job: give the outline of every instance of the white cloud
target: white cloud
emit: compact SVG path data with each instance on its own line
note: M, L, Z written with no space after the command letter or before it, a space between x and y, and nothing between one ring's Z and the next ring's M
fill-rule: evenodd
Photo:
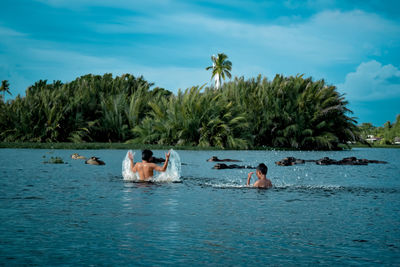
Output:
M284 6L291 9L295 9L302 8L306 7L311 9L320 10L323 8L332 7L336 5L335 0L306 0L301 1L291 0L288 0L284 1Z
M384 65L374 60L361 63L357 68L355 72L352 72L346 75L345 82L338 85L338 89L345 94L349 100L360 101L368 101L386 99L400 96L400 69L390 64Z
M149 0L143 1L121 0L112 0L114 1L106 0L34 0L36 1L49 6L57 8L64 8L74 10L81 10L92 7L106 7L119 8L128 10L132 10L144 12L150 12L154 13L164 9L172 9L182 5L178 1L170 0Z
M30 77L35 76L31 83L39 79L58 79L69 81L82 74L91 73L101 74L109 71L115 75L124 73L143 74L145 78L159 86L172 90L187 87L209 81L209 74L204 69L209 63L209 56L214 53L226 52L233 63L233 75L255 76L259 73L271 75L271 79L275 73L291 74L302 73L319 78L331 78L325 71L342 63L351 64L367 61L369 56L382 54L388 45L400 43L400 27L396 23L373 14L357 10L346 12L334 10L320 12L306 20L295 20L295 23L281 24L274 22L252 23L239 20L222 18L199 12L185 3L171 0L152 0L147 3L135 3L129 0L99 1L36 0L43 3L62 8L76 5L80 8L100 5L139 10L140 16L124 17L111 17L114 23L102 24L86 21L97 34L94 40L113 39L101 34L122 34L126 41L118 43L109 41L114 48L112 54L107 54L101 45L86 43L77 45L60 43L55 40L35 40L29 35L0 26L0 35L6 36L0 42L6 46L6 53L0 57L8 66L3 69L13 68L11 63L23 65L25 73ZM131 36L130 33L145 33L146 37L155 34L154 38L143 39L139 36ZM169 12L164 12L170 3L174 7L185 5L186 8L171 8ZM149 6L158 4L162 10L154 10ZM348 74L349 83L354 78ZM357 69L356 76L360 74Z
M83 68L105 66L115 65L119 62L113 58L105 56L98 56L88 55L80 52L72 51L64 49L58 49L54 47L53 49L32 48L28 49L28 53L35 62L43 62L44 64L59 65L61 66L66 65L75 65L80 67L78 68Z
M115 76L129 73L135 76L139 76L143 75L147 81L155 83L155 86L161 87L175 92L179 89L183 90L192 86L201 85L210 81L210 74L203 68L178 67L172 66L162 66L156 67L133 63L123 57L114 57L102 55L90 55L85 53L59 48L46 49L38 48L30 48L25 51L30 57L30 62L25 62L25 67L28 72L38 77L37 79L29 82L24 81L23 85L19 83L16 84L21 87L17 93L22 93L21 89L26 87L31 84L40 79L46 79L50 81L56 80L60 80L64 82L69 82L80 76L91 73L91 74L102 75L105 73L111 73ZM2 69L0 63L0 72L8 73L12 70L8 68ZM13 80L14 77L8 74L8 79Z
M210 81L210 73L207 73L204 69L192 68L166 67L154 68L143 66L137 66L137 73L141 73L148 81L152 81L156 83L155 86L163 87L174 92L176 92L180 89L184 90L193 86L200 86Z
M154 14L140 17L120 18L113 24L103 24L91 25L96 31L116 34L129 33L164 34L175 36L190 36L194 34L201 36L205 44L213 43L217 46L234 43L236 51L241 49L252 51L249 56L257 57L256 51L265 53L273 56L278 54L281 61L283 56L296 61L303 61L307 63L330 65L338 62L355 63L365 59L365 55L372 54L377 55L381 53L382 46L386 46L393 42L397 43L400 39L400 28L398 24L373 14L357 10L348 12L333 10L318 13L309 19L305 21L284 25L279 25L271 23L257 24L230 19L223 19L198 13L166 14Z
M25 36L26 34L19 32L9 28L0 26L0 36L2 36L2 38L7 37L5 36L10 37L18 37Z

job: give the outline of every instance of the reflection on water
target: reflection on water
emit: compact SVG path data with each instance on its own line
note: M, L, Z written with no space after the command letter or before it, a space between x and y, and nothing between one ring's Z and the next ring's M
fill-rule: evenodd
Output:
M52 155L67 159L68 164L58 165L42 164L42 157L48 150L24 150L2 149L0 155L0 199L1 203L0 246L0 265L8 265L181 265L185 266L195 263L199 265L253 265L257 264L290 265L382 265L400 265L400 150L374 149L360 149L338 152L234 151L177 151L183 163L178 183L156 181L144 183L124 181L121 174L121 163L126 155L126 151L111 150L53 151ZM256 165L262 161L269 166L268 176L275 186L270 190L261 190L245 186L248 170L214 170L212 162L205 161L213 155L223 158L231 158L242 160L243 165ZM310 163L288 167L276 166L274 162L288 156L306 159L315 159L327 156L333 159L340 159L348 156L388 161L386 165L372 164L365 166L320 166ZM69 155L76 152L87 157L98 156L106 162L106 166L93 166L69 159ZM162 157L166 151L154 151L156 157Z

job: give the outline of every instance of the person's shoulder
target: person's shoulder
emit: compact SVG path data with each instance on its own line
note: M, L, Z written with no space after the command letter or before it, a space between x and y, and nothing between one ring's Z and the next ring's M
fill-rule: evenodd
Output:
M152 163L146 163L146 167L147 166L151 168L156 168L158 165L154 163L150 162Z
M268 179L263 180L265 179L261 180L259 180L254 183L254 186L260 188L268 188L272 187L272 184L270 180Z
M265 186L267 188L271 188L273 186L271 181L268 179L266 179Z

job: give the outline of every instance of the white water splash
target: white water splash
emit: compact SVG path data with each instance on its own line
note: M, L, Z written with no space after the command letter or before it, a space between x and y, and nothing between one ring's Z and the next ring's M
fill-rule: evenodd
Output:
M210 186L214 188L229 189L233 189L248 188L252 188L252 186L250 186L243 184L225 183L214 184L210 183L205 183L206 186Z
M158 173L153 177L149 179L149 181L156 182L180 182L181 166L181 161L178 153L171 148L170 153L169 163L166 171ZM131 152L134 158L135 154L131 149L126 154L126 155L122 163L122 175L124 180L129 181L140 181L138 173L133 173L130 168L130 161L128 157L128 153Z
M139 176L137 172L135 173L132 172L130 168L130 161L128 155L131 152L134 159L135 153L131 150L129 150L126 154L126 155L122 163L122 175L124 180L131 181L139 181Z

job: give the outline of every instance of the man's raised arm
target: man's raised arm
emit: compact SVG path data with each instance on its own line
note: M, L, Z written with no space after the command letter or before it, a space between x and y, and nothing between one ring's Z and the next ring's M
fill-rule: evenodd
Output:
M169 160L170 154L170 152L169 152L165 154L165 158L166 158L163 166L162 167L158 166L154 169L157 171L161 172L165 172L167 168Z
M250 172L249 174L248 172L248 177L246 185L249 186L250 184L251 177L254 172Z
M131 152L128 152L128 157L130 161L130 167L132 172L136 172L136 169L133 167L135 166L133 160L133 156Z

